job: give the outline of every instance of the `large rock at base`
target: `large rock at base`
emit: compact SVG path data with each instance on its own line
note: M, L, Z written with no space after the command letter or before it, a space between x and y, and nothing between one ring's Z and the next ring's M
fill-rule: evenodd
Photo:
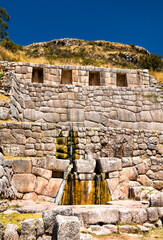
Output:
M4 226L2 222L0 220L0 240L4 239L3 238L3 236L4 232L3 234L4 230Z
M21 233L20 240L36 240L36 221L33 219L28 219L24 220L21 224Z
M48 169L53 171L62 172L66 172L70 164L70 160L56 159L55 157L51 156L49 156L48 159Z
M133 209L132 212L132 222L135 223L143 223L147 221L147 213L145 209Z
M104 224L108 224L112 223L114 224L118 222L119 220L119 214L117 209L109 209L104 207L100 207L99 205L98 210L90 209L88 209L84 211L81 213L83 221L86 226L89 225L98 224L99 222Z
M120 171L122 168L122 164L121 159L112 157L108 157L110 158L100 158L96 160L97 168L98 172L103 173L111 172L116 171Z
M72 208L67 206L62 206L64 207L60 207L53 210L44 211L43 214L44 223L45 229L45 233L50 234L48 235L52 235L53 231L53 230L56 226L56 217L58 214L66 216L71 216L72 214Z
M4 236L4 240L18 240L19 238L18 231L17 233L18 227L18 226L14 224L7 224Z
M147 213L148 221L153 222L157 221L158 219L158 212L157 208L151 207L149 208L147 208Z
M84 160L78 159L80 160L74 160L74 172L81 173L93 173L95 169L96 163L96 161L94 160Z
M15 174L13 177L13 181L16 188L18 192L24 193L29 192L33 192L35 187L36 177L32 174Z
M67 216L57 215L56 220L56 233L54 233L53 238L53 240L80 240L80 222L78 218L79 217L71 216Z

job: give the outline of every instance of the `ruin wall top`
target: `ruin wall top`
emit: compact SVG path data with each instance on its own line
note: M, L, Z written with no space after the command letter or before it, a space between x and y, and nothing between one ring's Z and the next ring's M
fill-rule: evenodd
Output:
M105 68L86 66L58 65L60 66L46 64L28 63L17 63L13 62L1 61L0 66L5 73L11 71L16 74L17 77L25 82L32 82L43 83L52 84L50 83L57 84L70 84L74 85L95 86L117 86L122 87L141 88L145 88L149 87L149 71L146 69L142 70L109 68Z

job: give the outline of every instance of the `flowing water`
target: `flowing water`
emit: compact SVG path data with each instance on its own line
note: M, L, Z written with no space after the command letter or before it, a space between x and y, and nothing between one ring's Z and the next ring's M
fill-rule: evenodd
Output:
M102 180L102 176L100 175L96 175L94 179L95 180L86 180L82 181L77 179L76 178L74 173L70 173L67 178L64 192L62 201L62 205L86 205L101 204L105 204L109 201L111 201L111 197L109 189L105 180Z

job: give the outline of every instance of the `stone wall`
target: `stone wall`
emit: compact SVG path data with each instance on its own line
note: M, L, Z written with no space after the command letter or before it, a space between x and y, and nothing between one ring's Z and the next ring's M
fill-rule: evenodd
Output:
M77 152L81 157L87 154L92 154L94 158L111 156L116 157L120 157L136 156L147 157L154 156L159 157L163 155L163 151L162 147L163 141L163 132L146 130L135 130L115 128L88 128L74 127L73 129L77 134L78 147ZM49 155L54 156L56 153L56 139L62 131L63 136L67 137L71 127L66 126L60 127L53 123L39 123L21 122L23 123L15 122L0 122L0 145L2 148L5 155L17 156L34 157L41 157Z
M163 130L163 126L162 122L163 116L163 107L162 103L163 93L161 89L146 88L142 89L125 88L121 87L98 86L88 86L60 85L52 84L30 83L25 83L22 81L17 79L13 73L9 75L11 89L7 91L11 98L11 110L13 119L24 121L46 122L57 123L60 125L72 125L90 127L101 127L105 126L138 129L142 129Z
M127 198L129 188L133 183L135 187L140 185L151 186L159 190L163 189L162 182L162 177L163 137L163 132L158 132L146 130L137 130L106 128L82 128L73 127L76 137L76 147L75 152L79 159L75 161L80 165L80 161L82 161L82 171L76 169L77 177L87 180L92 179L92 171L88 172L88 167L84 168L85 164L91 165L92 160L107 158L112 157L117 159L111 159L114 167L107 171L105 165L100 172L107 181L112 191L112 197L115 190L114 198ZM26 199L30 198L35 199L41 199L52 200L52 198L56 198L59 190L66 178L65 174L68 170L70 163L69 159L56 159L56 140L58 136L69 137L70 127L59 127L54 124L40 123L34 123L2 122L0 125L0 144L5 155L15 156L12 163L11 163L14 175L13 178L15 185L19 194L18 197ZM95 171L95 164L94 167L93 171ZM87 175L82 176L83 173Z
M62 70L68 70L72 71L72 84L75 85L83 85L88 86L92 83L89 83L90 78L89 77L90 73L99 72L100 78L100 85L103 86L115 86L117 85L116 80L117 82L117 74L121 73L122 74L126 74L127 84L128 87L140 88L144 88L149 87L149 74L148 70L136 70L124 69L108 68L104 68L84 66L58 66L42 64L30 63L18 63L2 62L1 60L0 65L4 72L5 71L11 71L15 73L19 79L23 80L25 84L26 82L30 83L32 81L32 77L33 71L34 68L43 69L43 82L46 83L50 84L52 83L57 84L61 84L62 82Z
M16 198L17 192L12 181L13 173L12 169L12 165L11 161L5 160L3 155L0 151L0 198L3 198L12 199Z

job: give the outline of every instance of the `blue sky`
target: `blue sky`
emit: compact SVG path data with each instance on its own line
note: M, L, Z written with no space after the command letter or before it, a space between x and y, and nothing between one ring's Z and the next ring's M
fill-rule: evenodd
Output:
M144 47L151 52L163 55L163 0L103 0L99 1L95 0L47 0L0 0L0 7L6 8L11 17L9 25L9 37L15 42L22 45L26 45L34 42L49 41L53 39L64 38L77 38L87 40L104 40L114 42L118 42L138 45Z

